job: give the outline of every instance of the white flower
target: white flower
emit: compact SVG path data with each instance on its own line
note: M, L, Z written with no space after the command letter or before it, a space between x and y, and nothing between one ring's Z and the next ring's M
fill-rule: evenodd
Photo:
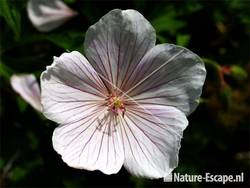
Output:
M30 20L36 29L40 31L45 32L50 31L58 27L64 23L69 19L77 14L77 12L76 12L71 9L64 3L60 0L29 0L27 6L28 16Z
M75 168L91 170L99 170L106 174L117 173L123 165L133 175L151 178L159 178L167 176L178 164L178 154L183 131L189 123L186 118L197 106L197 100L201 94L203 84L205 79L206 71L203 63L197 55L182 47L170 44L155 45L156 36L153 27L140 13L134 10L119 10L115 9L103 16L99 21L88 29L84 43L87 59L78 52L65 53L55 58L53 64L42 73L41 80L43 113L47 118L61 124L55 129L52 140L54 149L61 155L64 162Z
M21 95L22 98L27 102L34 108L38 111L41 111L42 107L41 106L41 98L40 89L37 81L34 75L32 74L23 74L19 75L13 75L10 80L11 85L14 90Z

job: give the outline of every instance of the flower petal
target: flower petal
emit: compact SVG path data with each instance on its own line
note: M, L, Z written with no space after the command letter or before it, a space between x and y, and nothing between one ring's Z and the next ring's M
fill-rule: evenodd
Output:
M108 94L106 87L95 71L85 58L79 52L63 53L59 58L55 58L53 63L41 76L42 98L43 112L46 117L61 124L55 129L52 140L54 149L61 155L63 160L70 166L76 168L81 168L89 170L94 170L98 169L108 174L115 173L121 168L124 160L124 156L121 149L122 148L117 134L115 121L113 121L113 117L108 114L107 107L103 105L106 103L105 98Z
M104 108L95 109L95 110L87 109L87 112L83 115L81 120L64 125L56 128L53 134L53 147L58 153L62 155L62 159L70 166L76 168L90 170L99 170L106 174L110 174L117 173L121 168L123 164L124 160L124 155L120 137L117 130L116 132L117 122L116 117L110 113Z
M11 78L11 85L14 90L21 95L24 100L26 101L34 108L38 111L41 111L42 107L41 106L41 98L40 89L37 81L34 75L32 74L24 74L20 75L13 75Z
M198 99L201 94L206 75L206 71L203 62L197 55L185 48L170 44L164 44L156 46L148 52L134 71L129 80L130 86L124 91L140 104L158 104L177 107L187 115L194 111L198 104Z
M125 161L124 165L133 175L151 178L161 178L166 176L178 165L178 154L183 131L188 124L188 122L184 114L176 108L174 107L155 105L141 105L143 106L134 105L128 107L123 120L121 117L121 125L119 130L123 141L125 156Z
M123 10L116 9L111 11L100 19L98 22L89 28L86 34L85 41L85 49L86 55L88 59L95 69L101 76L108 80L112 83L119 88L122 88L131 73L135 67L148 50L152 48L155 44L156 37L155 36L155 31L149 22L138 12L134 10ZM108 85L111 87L113 85Z
M59 58L55 57L52 65L46 68L48 69L42 73L41 78L42 98L43 112L46 117L58 123L64 123L76 120L81 118L83 113L89 108L93 107L102 106L105 102L105 98L108 94L108 93L103 83L95 71L85 58L85 57L78 52L74 51L74 52L62 54Z
M48 1L44 0L29 0L28 2L27 9L29 18L34 26L40 31L50 31L58 27L68 20L70 18L76 15L77 13L71 9L65 4L60 0L52 0Z

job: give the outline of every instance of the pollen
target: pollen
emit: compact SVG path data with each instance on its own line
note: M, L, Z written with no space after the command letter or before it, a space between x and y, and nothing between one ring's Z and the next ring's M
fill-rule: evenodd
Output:
M113 104L115 108L119 108L123 106L123 104L119 97L114 97L113 99L113 103L115 104Z
M109 96L107 100L108 111L110 111L114 113L116 115L122 114L120 115L124 116L125 112L125 109L124 102L120 97L114 96Z

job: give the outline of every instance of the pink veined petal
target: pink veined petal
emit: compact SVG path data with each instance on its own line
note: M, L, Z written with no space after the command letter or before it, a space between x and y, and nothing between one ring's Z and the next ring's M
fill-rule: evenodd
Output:
M117 173L123 165L124 159L124 155L120 137L117 130L117 121L115 116L107 111L107 109L103 108L97 108L92 110L90 109L82 116L81 120L69 123L59 127L55 129L52 140L54 149L62 156L63 161L72 167L82 169L91 170L99 170L106 174L110 174Z
M124 165L126 169L134 175L150 178L161 178L167 176L178 164L178 154L183 131L188 124L188 122L184 114L176 108L167 106L155 105L144 105L140 106L136 105L128 106L124 119L120 118L121 124L119 129L122 139L125 156L125 161Z
M116 129L116 122L113 117L107 112L107 107L103 105L107 102L105 100L108 94L106 87L95 71L85 58L79 52L73 52L69 53L65 53L58 58L55 58L53 64L44 71L41 76L42 98L43 112L46 117L61 124L55 129L52 140L54 149L61 155L63 160L71 167L90 170L96 170L98 169L107 174L116 173L121 167L123 163L124 157L118 135Z
M64 53L59 57L55 57L52 65L47 67L47 70L42 73L41 78L42 97L43 113L47 118L57 122L58 123L63 123L81 118L86 109L93 107L100 106L105 103L105 98L108 94L107 90L102 81L83 55L78 52L74 51L70 53Z
M34 75L32 74L23 74L19 75L13 75L11 78L11 85L14 90L21 95L23 99L27 102L34 108L38 111L41 111L42 107L41 106L41 98L40 89L37 81Z
M76 12L71 9L64 3L60 0L51 0L47 1L35 0L29 0L27 6L27 10L29 18L32 23L36 28L38 30L44 32L50 31L60 26L64 23L69 19L77 14L77 12Z
M156 37L155 36L155 31L149 22L138 12L134 10L123 10L116 9L111 11L104 16L95 24L90 27L86 33L85 41L84 43L86 55L88 59L95 69L101 76L108 80L107 84L111 89L113 84L119 88L121 88L125 85L128 78L133 70L148 50L152 48L155 44ZM111 82L112 84L108 83Z
M129 80L129 85L124 91L140 104L157 104L169 106L174 106L188 115L194 111L198 104L198 100L201 94L206 75L205 65L197 55L185 48L171 44L161 44L163 45L158 45L153 48L146 54L132 74Z

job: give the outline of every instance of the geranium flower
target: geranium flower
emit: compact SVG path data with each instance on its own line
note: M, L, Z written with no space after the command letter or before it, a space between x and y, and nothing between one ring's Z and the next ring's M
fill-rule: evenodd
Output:
M42 108L41 103L41 95L39 85L34 75L32 74L21 74L19 75L15 75L11 76L10 82L13 89L28 103L34 108L38 111L41 112Z
M29 0L27 6L28 17L36 29L40 31L45 32L50 31L60 26L64 23L69 19L78 14L77 13L77 12L68 7L63 1L59 0Z
M64 53L59 57L55 57L53 64L44 71L41 76L41 82L43 113L47 118L60 124L54 131L52 139L54 149L61 155L64 162L75 168L90 170L99 170L106 174L117 173L123 165L133 175L151 178L159 178L167 176L178 165L178 154L183 131L188 124L186 116L195 110L198 104L198 99L201 93L206 73L203 62L197 55L185 48L171 44L155 45L156 38L155 31L149 22L138 12L134 10L120 10L116 9L103 16L99 21L88 29L84 43L87 59L78 52Z

